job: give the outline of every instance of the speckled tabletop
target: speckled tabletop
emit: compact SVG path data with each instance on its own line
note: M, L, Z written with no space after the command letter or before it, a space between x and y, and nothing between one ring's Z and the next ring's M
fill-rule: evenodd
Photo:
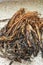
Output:
M26 1L23 0L18 2L17 0L10 2L1 2L0 5L0 20L4 19L8 19L11 18L14 13L19 9L24 7L26 10L33 11L37 11L42 14L41 16L43 17L43 0L24 0ZM43 65L43 59L41 57L41 53L39 53L37 57L33 58L31 63L27 61L23 61L22 63L17 62L13 61L15 62L11 65ZM1 58L0 56L0 65L9 65L10 62L11 61L5 58ZM0 29L6 25L8 21L4 21L6 22L0 22Z

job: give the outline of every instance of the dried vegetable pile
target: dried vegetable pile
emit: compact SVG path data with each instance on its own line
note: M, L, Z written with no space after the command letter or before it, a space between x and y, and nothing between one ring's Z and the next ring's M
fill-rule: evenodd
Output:
M22 8L14 14L12 18L11 18L6 26L0 30L0 50L2 53L2 55L0 55L1 56L5 57L11 60L11 61L17 61L21 62L21 59L27 60L31 60L30 59L33 54L34 57L37 56L39 51L41 51L42 55L43 58L43 18L40 17L38 13L38 12L35 11L31 12L32 11L25 12L25 10L26 9ZM9 64L11 65L12 62Z

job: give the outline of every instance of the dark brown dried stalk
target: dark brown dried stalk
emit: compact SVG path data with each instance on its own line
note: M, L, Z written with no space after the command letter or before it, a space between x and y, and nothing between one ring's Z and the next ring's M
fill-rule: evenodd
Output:
M24 8L21 9L17 12L15 13L13 17L9 20L8 24L2 29L0 31L0 50L2 53L4 58L5 57L6 57L11 60L11 61L10 65L11 65L14 60L17 61L21 62L21 59L28 60L30 60L32 55L35 57L36 56L37 56L39 51L41 50L42 54L42 58L43 56L43 18L41 18L38 16L38 12L35 11L26 13Z

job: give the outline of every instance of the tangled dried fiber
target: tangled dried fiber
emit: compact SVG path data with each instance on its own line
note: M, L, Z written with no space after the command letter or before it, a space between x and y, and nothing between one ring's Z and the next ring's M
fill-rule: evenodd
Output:
M31 60L30 59L32 55L35 57L37 56L39 51L41 51L41 53L43 58L43 18L40 17L38 13L38 12L35 11L31 12L33 11L25 12L25 10L26 9L22 8L18 11L17 11L9 21L7 25L0 30L0 52L3 54L1 55L0 56L7 58L11 60L11 63L8 65L11 65L13 61L17 61L21 62L21 59L27 60Z

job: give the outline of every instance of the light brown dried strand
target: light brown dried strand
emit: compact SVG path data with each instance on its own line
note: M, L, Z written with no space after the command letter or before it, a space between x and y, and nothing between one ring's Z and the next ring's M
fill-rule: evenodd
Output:
M18 18L25 13L25 9L23 8L22 8L16 12L9 21L7 25L7 28L10 28L13 24L13 22L14 24L17 18Z
M33 16L37 16L36 13L37 12L29 12L31 13L27 13L22 16L24 17L22 17L12 25L12 26L7 32L8 36L9 34L13 28L13 27L19 23L20 25L21 21L22 23L24 19L25 21L25 19Z

